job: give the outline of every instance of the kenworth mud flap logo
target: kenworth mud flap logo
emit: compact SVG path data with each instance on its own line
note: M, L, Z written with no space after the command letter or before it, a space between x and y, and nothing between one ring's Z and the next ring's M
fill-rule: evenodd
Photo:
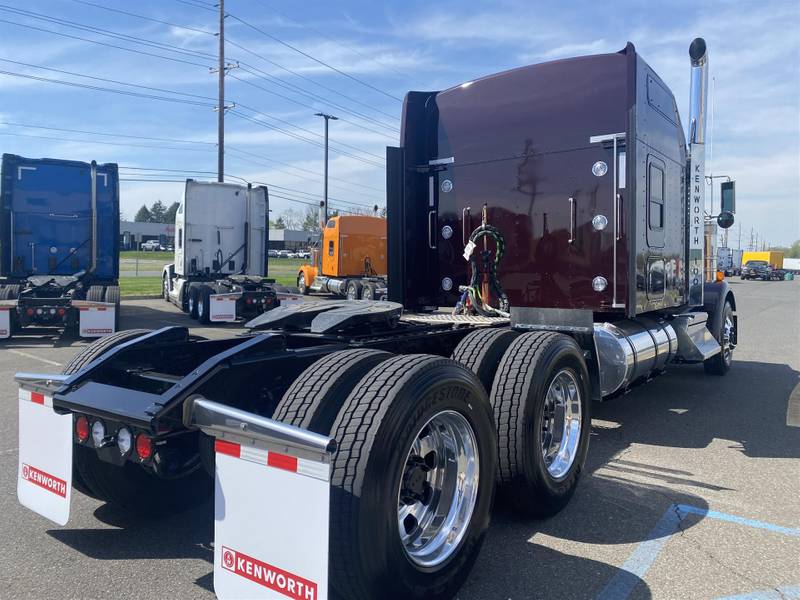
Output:
M34 484L63 498L66 498L67 489L67 485L65 481L29 465L23 463L21 474L22 479Z
M317 600L317 584L311 581L278 568L242 553L223 546L221 556L221 567L231 572L295 600Z

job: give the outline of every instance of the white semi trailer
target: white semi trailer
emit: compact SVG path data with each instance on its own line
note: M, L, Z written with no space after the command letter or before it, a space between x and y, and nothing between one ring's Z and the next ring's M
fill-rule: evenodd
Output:
M268 192L265 187L224 183L212 183L187 180L183 200L176 214L175 229L175 262L164 266L162 279L164 299L173 303L202 323L231 322L243 317L252 318L280 304L273 281L265 278L267 270L268 216Z

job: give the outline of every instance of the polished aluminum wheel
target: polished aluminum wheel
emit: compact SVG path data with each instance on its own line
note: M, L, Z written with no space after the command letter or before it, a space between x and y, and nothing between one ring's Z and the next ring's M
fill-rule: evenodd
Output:
M579 449L582 423L581 391L575 374L570 369L563 369L556 374L549 386L543 406L542 425L542 452L548 472L554 479L560 479L566 476L574 462Z
M193 295L189 293L188 304L188 311L190 314L194 312L195 299Z
M398 490L398 526L402 545L409 559L420 566L431 567L446 561L457 549L469 526L477 498L480 470L477 440L472 428L464 416L457 412L449 410L436 414L419 431L408 453Z
M732 335L734 326L732 317L728 314L725 314L725 319L722 332L722 345L723 359L726 365L730 365L732 361L732 353L735 347L732 340Z

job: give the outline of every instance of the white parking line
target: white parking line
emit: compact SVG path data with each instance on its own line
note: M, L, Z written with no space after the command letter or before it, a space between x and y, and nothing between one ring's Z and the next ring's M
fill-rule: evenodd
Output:
M39 357L35 355L20 351L12 349L7 349L8 352L21 356L35 360L54 366L62 366L62 363Z

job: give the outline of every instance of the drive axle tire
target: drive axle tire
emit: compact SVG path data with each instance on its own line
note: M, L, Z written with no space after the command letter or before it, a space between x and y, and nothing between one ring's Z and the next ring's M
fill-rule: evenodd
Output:
M298 276L297 283L297 287L300 294L305 295L309 295L309 290L305 282L305 275L301 272Z
M200 324L210 324L210 316L211 288L207 286L201 286L198 290L196 303L197 309L197 319Z
M108 286L105 290L105 302L114 304L115 315L114 318L114 330L119 331L120 309L120 291L119 286Z
M104 290L103 286L97 285L91 285L87 291L86 296L86 300L92 302L104 302Z
M288 389L276 407L273 419L328 436L332 425L346 399L364 375L381 362L393 356L390 352L370 349L352 349L332 353L316 361L301 374Z
M732 363L732 356L734 347L732 341L734 323L732 306L730 302L726 301L723 308L722 317L719 330L712 333L720 345L721 349L720 353L703 362L705 373L710 375L723 376L730 370Z
M375 283L368 282L363 286L361 299L366 300L375 300L377 293L377 287Z
M62 374L72 374L77 372L110 349L135 338L151 332L149 329L135 329L115 333L99 339L82 349L62 370ZM99 490L90 487L81 475L77 467L77 462L85 462L98 459L92 450L82 446L73 445L73 487L88 496L103 500Z
M478 554L489 523L496 473L496 444L491 409L481 384L469 369L447 358L425 355L403 355L385 360L364 376L346 400L331 430L340 446L332 461L331 482L330 574L332 587L348 600L389 599L450 599L465 579Z
M581 349L570 336L552 332L532 332L520 335L510 345L500 362L491 392L498 442L500 495L522 513L539 517L553 515L565 506L575 491L587 454L590 428L589 377Z
M198 312L197 310L199 289L197 285L191 285L188 291L187 311L191 319L197 320L198 316Z
M463 364L476 374L486 390L487 394L491 391L494 376L500 361L507 348L518 337L519 332L506 328L477 329L464 337L451 354L453 359Z
M357 281L351 281L347 283L346 290L346 298L349 300L357 300L361 298L362 288L361 282Z

